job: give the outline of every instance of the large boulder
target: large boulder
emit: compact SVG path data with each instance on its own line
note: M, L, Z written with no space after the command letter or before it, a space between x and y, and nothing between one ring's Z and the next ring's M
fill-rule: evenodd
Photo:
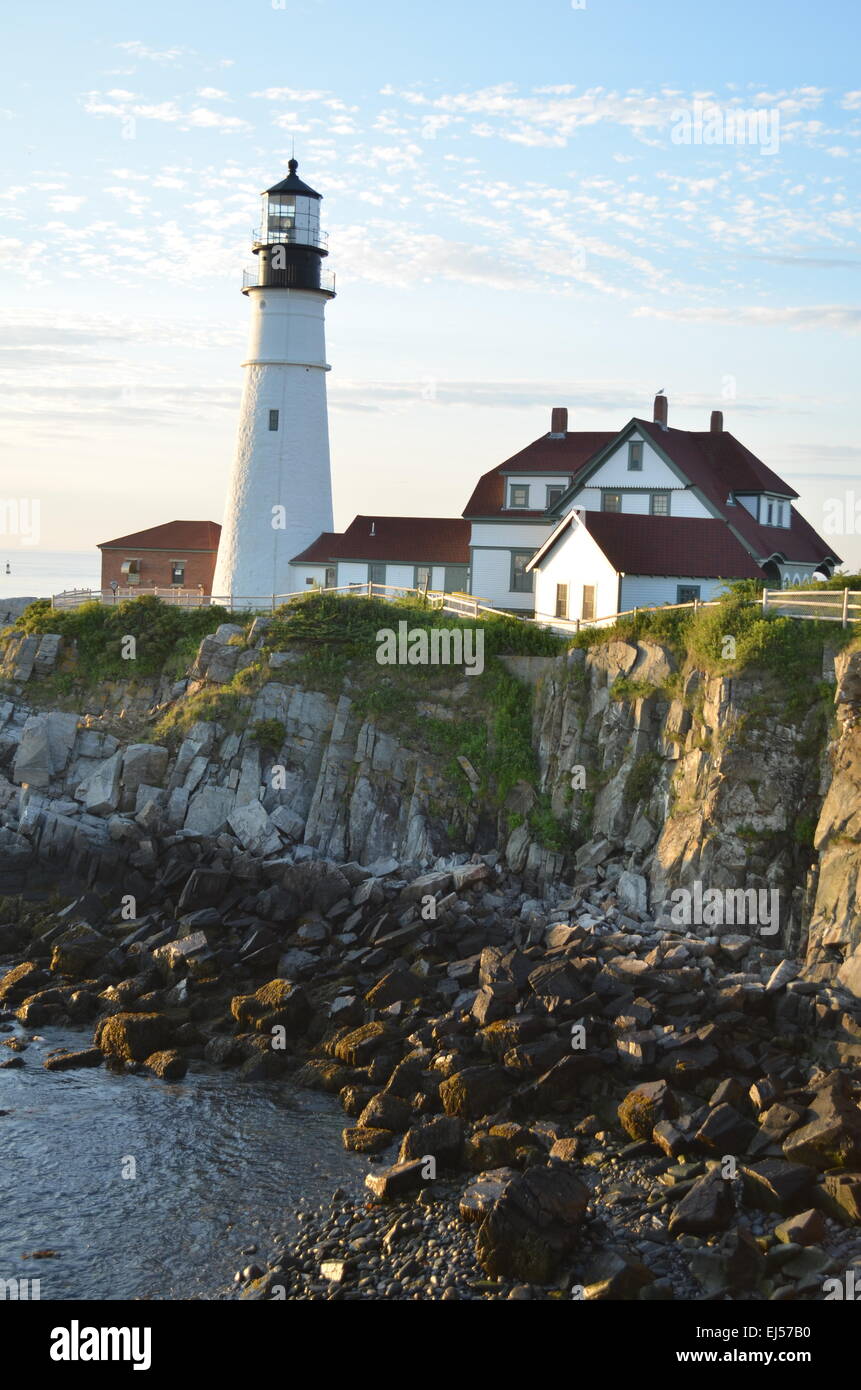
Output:
M664 1120L674 1117L679 1111L675 1099L667 1081L642 1082L627 1094L618 1108L618 1117L623 1128L632 1140L650 1140L655 1125Z
M228 824L244 848L251 854L262 857L277 852L281 847L281 839L267 812L259 801L251 801L232 810L228 818Z
M122 763L122 751L118 749L95 769L79 790L77 798L83 801L85 811L89 814L99 816L107 816L118 809L120 797L120 782Z
M563 1258L574 1246L589 1200L589 1191L567 1164L543 1167L535 1166L509 1183L480 1228L476 1243L477 1258L485 1272L492 1277L514 1278L532 1283L546 1283L553 1279Z
M180 1079L186 1074L188 1066L187 1061L177 1049L166 1049L152 1054L145 1059L145 1064L148 1070L161 1079L171 1081Z
M821 1170L857 1167L861 1161L861 1111L848 1095L842 1093L838 1083L821 1089L811 1103L812 1118L803 1126L792 1131L783 1142L783 1151L788 1161L807 1164Z
M446 1115L460 1117L464 1119L477 1119L496 1111L511 1090L511 1081L503 1066L488 1065L469 1067L455 1073L440 1084L439 1093Z
M413 1127L404 1135L398 1157L398 1162L405 1162L432 1156L442 1167L455 1167L459 1165L464 1143L464 1124L459 1118L452 1116L439 1116Z
M235 996L231 1002L231 1012L241 1031L252 1030L261 1033L267 1033L277 1026L284 1027L289 1035L301 1034L306 1029L311 1017L311 1006L303 988L286 980L276 979L259 988L254 994Z
M724 1179L719 1168L715 1169L695 1181L692 1187L680 1200L670 1218L668 1229L671 1235L688 1234L701 1236L713 1234L726 1229L730 1224L735 1211L735 1204L729 1180Z
M174 1024L162 1013L136 1013L120 1012L100 1021L95 1030L94 1043L106 1055L128 1062L143 1062L154 1053L170 1048L174 1034Z
M141 809L137 805L137 792L143 786L158 788L162 786L169 759L168 748L153 744L131 744L125 750L122 761L122 805L125 810Z
M184 830L203 835L214 835L224 828L232 811L235 801L235 793L231 789L214 785L206 785L191 796L184 822ZM173 807L173 794L168 803L168 818L171 819L179 809Z
M32 995L49 981L49 977L45 970L32 961L24 961L7 972L0 981L0 1001L9 1004L15 1004Z
M85 923L77 923L54 940L51 963L51 972L76 977L89 974L92 968L111 948L111 943L106 937Z
M13 765L12 778L14 782L34 787L47 787L54 776L66 768L77 730L77 715L52 711L30 716L24 725Z

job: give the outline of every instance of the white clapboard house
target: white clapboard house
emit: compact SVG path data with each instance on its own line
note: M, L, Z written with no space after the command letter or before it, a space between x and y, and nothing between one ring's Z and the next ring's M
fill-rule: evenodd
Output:
M715 597L729 580L760 578L779 588L806 582L817 573L829 575L841 560L792 505L799 494L724 429L722 412L713 411L708 431L677 430L668 426L666 397L657 396L652 421L635 418L596 451L577 472L567 490L547 508L555 524L525 568L534 581L534 612L540 616L589 619L644 606L681 603Z

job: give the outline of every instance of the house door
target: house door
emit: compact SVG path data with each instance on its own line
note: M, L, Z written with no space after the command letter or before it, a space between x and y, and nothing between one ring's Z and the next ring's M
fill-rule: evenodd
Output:
M454 565L445 567L444 578L444 588L447 593L460 592L465 592L467 584L467 566Z
M560 618L567 619L568 615L568 584L556 584L556 600L555 617Z
M328 589L336 587L336 567L332 566L325 569L324 587Z

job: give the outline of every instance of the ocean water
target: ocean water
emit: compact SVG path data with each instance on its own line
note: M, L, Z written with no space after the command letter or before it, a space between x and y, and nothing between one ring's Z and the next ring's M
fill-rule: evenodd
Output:
M74 1049L90 1046L91 1032L47 1027L27 1046L21 1070L0 1070L0 1279L41 1279L40 1299L210 1299L230 1287L234 1271L273 1252L275 1235L295 1231L295 1213L301 1201L327 1202L337 1186L360 1199L369 1161L346 1152L340 1139L345 1117L336 1098L277 1082L242 1082L233 1072L217 1072L197 1064L184 1080L167 1084L149 1075L120 1076L100 1068L51 1073L41 1063L58 1045ZM55 1251L54 1257L33 1259L32 1251ZM16 1024L17 1037L34 1037ZM242 1254L256 1244L260 1255Z
M98 551L53 552L35 547L3 546L4 537L0 537L0 600L22 597L48 597L69 589L98 587L100 583L101 559Z

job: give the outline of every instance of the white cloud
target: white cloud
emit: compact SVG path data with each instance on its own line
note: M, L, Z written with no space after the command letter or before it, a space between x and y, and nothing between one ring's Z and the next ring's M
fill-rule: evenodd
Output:
M636 317L651 317L682 322L758 326L777 326L797 330L815 330L819 329L856 332L861 328L861 307L838 304L783 307L752 306L726 307L702 307L667 309L643 306L634 311Z
M115 47L124 50L134 57L143 60L151 61L163 65L174 65L187 50L178 47L160 51L154 50L139 41L126 41L115 44Z

